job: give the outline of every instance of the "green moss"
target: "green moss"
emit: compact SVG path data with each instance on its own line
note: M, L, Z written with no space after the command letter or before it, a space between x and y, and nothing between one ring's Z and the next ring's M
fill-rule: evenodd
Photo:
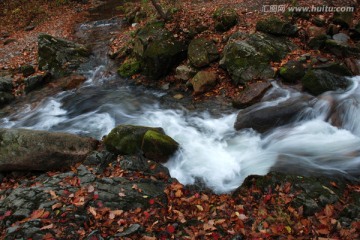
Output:
M152 130L148 130L145 134L143 140L142 147L143 153L144 151L145 156L151 159L162 162L167 160L178 148L178 143L170 137L164 134L157 131Z
M140 72L141 67L140 62L135 59L131 58L127 60L118 68L118 70L117 71L120 76L125 78L130 77L135 74Z
M224 8L219 8L213 13L213 17L215 21L215 29L218 31L226 31L228 30L237 24L238 20L238 16L236 11L235 10L231 8L227 8L223 7Z

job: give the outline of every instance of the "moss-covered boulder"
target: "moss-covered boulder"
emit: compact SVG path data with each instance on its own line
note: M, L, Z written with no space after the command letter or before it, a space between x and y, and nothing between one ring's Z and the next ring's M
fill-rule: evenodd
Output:
M24 65L20 67L20 72L24 75L22 76L27 77L35 73L35 68L31 65Z
M36 170L52 170L67 167L86 159L87 154L94 150L97 144L95 140L65 133L54 133L43 131L39 131L23 129L0 129L0 171L19 171L23 170L27 171Z
M213 62L219 58L219 54L216 46L213 41L203 38L199 38L191 41L189 45L188 52L188 58L191 64L195 67L200 68L208 65L212 62Z
M256 30L262 32L271 34L279 36L295 36L297 33L297 27L288 22L282 20L276 17L270 17L263 20L258 21L256 25Z
M295 61L290 61L280 68L279 73L279 74L284 81L290 83L295 83L301 79L305 74L305 69L302 63Z
M156 22L154 23L150 23L148 24L137 32L134 42L133 52L138 60L141 64L142 74L143 74L153 79L158 79L163 76L167 74L174 65L178 63L185 58L186 54L186 44L181 40L175 38L173 34L164 28L164 24L161 22Z
M324 70L337 75L342 76L352 76L353 74L349 68L343 63L339 62L331 62L329 63L323 64L315 66L314 67L315 70Z
M118 68L117 73L122 77L127 78L137 73L139 73L141 68L140 63L137 59L134 58L130 58L126 60L122 63L122 65Z
M215 85L217 81L217 77L215 72L211 71L201 71L197 73L189 82L192 86L194 90L194 94L199 94L204 92L210 89Z
M141 126L127 125L120 125L115 128L108 134L104 140L104 144L109 151L118 154L130 155L137 154L142 154L146 157L152 160L159 162L164 162L168 160L170 156L176 152L178 148L179 144L174 140L165 134L162 128L154 128Z
M78 69L80 65L88 60L91 53L89 49L84 45L75 43L64 39L58 38L45 34L40 34L38 38L38 61L40 70L45 70L49 72L56 78L67 76L77 69Z
M330 37L325 34L320 35L316 36L315 36L309 39L308 44L309 47L314 50L318 50L324 48L326 40L330 39L328 38Z
M314 95L318 95L323 93L327 91L332 91L340 89L344 89L348 88L351 84L351 81L344 77L337 75L334 74L324 70L309 70L301 80L304 87L307 91Z
M232 79L235 84L243 84L251 80L258 79L268 79L274 77L274 71L269 63L272 61L281 61L291 49L295 47L286 39L280 37L276 37L265 34L257 33L249 35L240 33L235 33L229 40L224 49L223 56L220 63L229 73Z
M223 32L228 30L237 24L238 20L238 15L236 11L232 8L225 7L221 7L221 8L216 9L214 13L213 14L213 18L215 22L215 28L217 31L221 31Z

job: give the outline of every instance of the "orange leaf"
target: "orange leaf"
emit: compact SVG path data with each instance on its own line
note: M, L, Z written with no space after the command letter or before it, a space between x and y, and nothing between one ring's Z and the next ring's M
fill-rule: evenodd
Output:
M167 225L167 230L166 231L171 234L173 234L175 231L175 227L173 225L169 225L168 227Z
M33 212L30 217L31 219L35 219L39 218L44 214L45 210L46 209L40 209L33 211Z
M45 226L41 228L39 229L41 230L51 229L55 226L53 224L50 224Z
M95 218L97 214L95 208L90 206L89 209L89 211Z
M52 206L52 210L59 208L63 207L62 206L62 203L57 203L53 205Z
M330 231L328 229L324 228L320 229L317 230L317 231L319 234L326 235L330 233Z

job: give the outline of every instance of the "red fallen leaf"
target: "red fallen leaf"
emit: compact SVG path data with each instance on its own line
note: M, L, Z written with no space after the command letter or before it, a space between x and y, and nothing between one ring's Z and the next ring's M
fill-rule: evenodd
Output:
M221 236L217 233L213 232L212 235L211 235L214 240L218 240L220 237Z
M51 229L55 226L53 224L50 224L45 226L41 228L39 229L41 230Z
M3 216L6 217L10 216L12 213L11 209L10 211L9 209L8 212L7 210Z
M41 217L44 218L48 218L50 216L50 212L47 211L45 212L44 213Z
M42 217L43 213L44 215L45 210L43 209L40 209L33 211L30 217L32 219L36 219Z
M271 200L271 196L272 195L269 194L265 195L264 199L264 203L266 203Z
M146 211L144 212L145 218L146 221L150 216L149 212Z
M155 201L154 199L150 199L149 202L150 205L152 205L156 202Z
M93 197L94 200L96 200L100 197L99 196L98 194L94 194Z
M319 234L326 235L330 233L330 231L328 229L324 228L320 229L317 230L317 231Z
M102 202L100 201L99 201L96 203L99 208L102 208L104 206Z
M173 234L175 231L175 227L173 225L169 225L169 227L168 225L166 230L169 234Z
M62 207L62 203L57 203L53 205L52 206L52 210L54 210Z

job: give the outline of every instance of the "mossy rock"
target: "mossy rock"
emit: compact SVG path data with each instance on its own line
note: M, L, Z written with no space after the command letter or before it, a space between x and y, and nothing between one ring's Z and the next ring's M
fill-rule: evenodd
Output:
M213 15L213 19L215 20L215 29L218 31L224 32L229 30L231 28L237 24L238 20L238 16L237 12L233 9L231 8L224 7L216 9Z
M0 75L0 92L6 92L11 93L13 88L13 80L11 76L9 75L7 76L1 77Z
M40 70L45 70L49 72L56 78L68 76L74 71L78 69L82 63L85 63L89 58L91 54L90 50L86 46L69 41L64 39L58 38L45 34L40 34L38 38L38 61Z
M271 78L273 78L275 73L270 64L273 61L277 62L284 58L289 51L295 48L288 40L279 37L275 37L265 34L257 33L249 35L239 34L234 34L230 39L224 48L223 57L220 62L220 63L229 73L232 79L235 84L243 84L249 81L261 79L265 80Z
M177 64L185 58L187 47L184 42L175 38L172 33L165 29L163 22L154 22L148 24L143 28L138 31L135 38L133 51L136 57L141 64L142 74L154 80L158 79L167 74L174 65Z
M314 69L323 70L325 70L334 74L341 76L352 76L353 74L349 68L343 63L337 62L331 62L333 63L329 63L320 65L314 67Z
M347 78L340 76L334 74L324 70L309 70L301 80L304 87L307 91L314 95L318 95L323 93L327 91L332 91L340 89L344 89L348 88L351 84L351 83Z
M325 49L332 53L338 57L349 57L353 56L356 57L360 57L360 48L359 48L355 46L351 46L347 44L330 39L329 39L325 41Z
M132 155L137 154L143 154L150 159L155 161L162 162L166 161L171 155L175 153L178 148L178 143L171 138L165 134L162 128L154 128L142 126L126 125L120 125L115 128L108 134L104 140L104 143L108 151L112 152L116 154Z
M24 65L20 67L20 70L24 77L27 77L35 73L35 70L33 66L31 65Z
M280 68L279 73L279 74L285 82L292 83L294 83L300 80L305 74L305 69L301 62L294 61L290 61Z
M178 147L179 146L177 142L170 137L158 131L151 130L147 130L143 138L142 149L144 153L145 157L154 160L158 162L166 162L169 158L172 155L177 151Z
M0 107L2 107L7 104L8 104L14 100L15 98L11 93L5 92L1 92L0 90Z
M297 27L288 22L283 21L280 19L276 17L271 17L266 19L258 21L256 25L256 30L262 32L280 36L295 36L297 33Z
M197 94L202 93L210 89L216 85L217 80L217 76L215 72L211 71L200 71L189 81L191 85L192 85L194 90L194 94Z
M134 74L139 73L141 68L140 66L140 62L133 58L132 58L125 60L125 62L118 68L117 72L121 77L126 78L133 76Z
M314 50L318 50L324 48L326 40L330 39L329 38L327 35L323 34L324 35L321 35L314 37L309 40L308 45L310 48Z
M188 57L191 64L195 67L200 68L208 65L212 62L213 62L219 58L219 54L217 49L216 46L213 41L203 38L199 38L191 41L189 45L188 52Z

